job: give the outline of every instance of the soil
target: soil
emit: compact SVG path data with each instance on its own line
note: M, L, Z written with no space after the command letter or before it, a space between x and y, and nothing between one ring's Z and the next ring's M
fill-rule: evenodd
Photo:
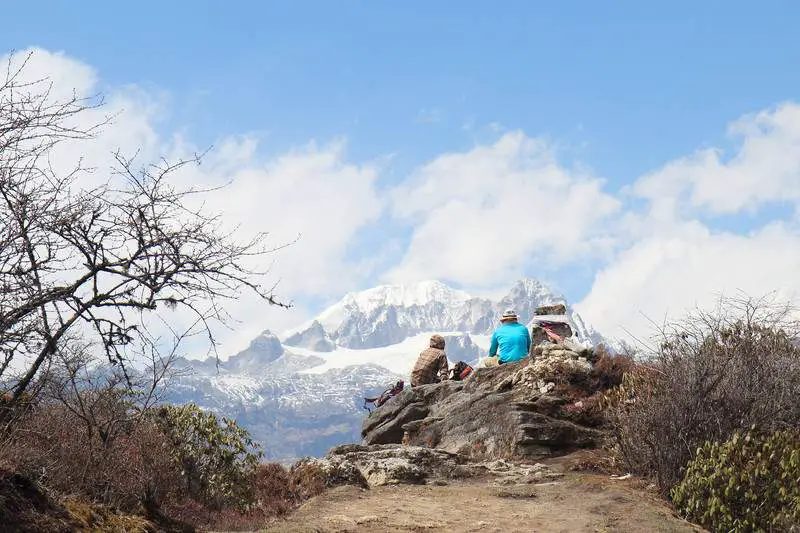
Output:
M440 485L407 485L378 487L366 490L351 486L336 488L308 501L293 514L267 528L268 532L363 532L390 531L412 532L429 531L470 532L621 532L629 533L690 532L703 530L677 517L666 503L645 483L634 478L618 480L604 474L568 472L569 460L551 463L555 470L561 469L565 476L545 483L531 484L497 485L493 479L461 481Z

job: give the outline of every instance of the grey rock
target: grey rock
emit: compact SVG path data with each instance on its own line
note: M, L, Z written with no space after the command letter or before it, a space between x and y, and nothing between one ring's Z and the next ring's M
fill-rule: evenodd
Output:
M534 316L549 315L566 315L566 306L562 303L557 304L537 307L534 311Z
M536 459L567 453L576 449L600 445L606 434L595 428L582 426L564 418L562 409L567 400L553 393L555 379L581 383L592 370L591 364L575 352L561 348L547 350L537 359L476 370L475 377L464 382L447 382L410 389L394 398L395 405L375 410L362 426L362 442L366 444L405 442L411 445L422 446L479 459L503 457Z
M369 487L403 484L447 485L448 481L473 477L494 478L496 483L509 484L532 483L559 476L544 464L527 465L501 460L475 461L463 455L426 447L389 445L343 445L331 449L325 458L310 460L312 464L318 465L322 471L338 477L326 481L326 485L350 484L361 485L363 479Z

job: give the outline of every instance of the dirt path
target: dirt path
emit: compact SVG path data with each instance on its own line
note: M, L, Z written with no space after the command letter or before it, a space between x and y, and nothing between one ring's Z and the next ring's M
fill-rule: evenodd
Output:
M641 533L703 531L672 515L668 506L651 493L636 487L638 482L613 480L607 476L578 474L569 474L562 478L545 484L496 486L489 481L476 481L439 486L430 485L382 487L364 490L353 487L340 487L309 501L283 522L276 524L265 530L275 532L322 532L345 531L352 532L415 531L482 532L610 532Z

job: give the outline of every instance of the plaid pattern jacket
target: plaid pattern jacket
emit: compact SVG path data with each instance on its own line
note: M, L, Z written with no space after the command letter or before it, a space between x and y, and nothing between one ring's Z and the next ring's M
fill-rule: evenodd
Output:
M449 370L447 358L444 350L430 347L422 351L412 371L411 378L411 387L437 382L447 379Z

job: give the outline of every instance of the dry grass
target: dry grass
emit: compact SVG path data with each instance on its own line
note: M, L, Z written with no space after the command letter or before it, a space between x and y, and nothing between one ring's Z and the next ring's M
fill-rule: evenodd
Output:
M101 505L88 503L72 499L64 500L64 506L72 518L84 532L102 532L123 531L127 533L154 533L164 531L151 521L141 516L123 514L112 508Z

